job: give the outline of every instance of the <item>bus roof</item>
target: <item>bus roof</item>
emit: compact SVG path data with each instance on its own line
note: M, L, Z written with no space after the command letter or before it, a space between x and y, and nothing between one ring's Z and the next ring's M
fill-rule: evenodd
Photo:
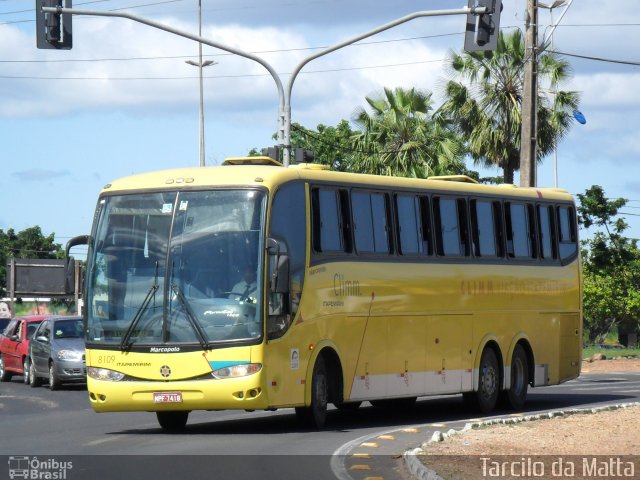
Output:
M465 176L457 175L424 179L360 174L331 171L326 165L310 164L295 164L286 168L274 162L266 162L263 157L253 157L257 161L251 162L249 158L245 159L234 158L220 166L183 168L157 171L135 175L118 179L106 185L103 190L102 194L183 188L231 187L231 186L276 188L280 184L296 179L307 180L313 182L373 188L396 188L461 193L505 197L550 199L572 201L572 197L566 190L557 188L524 188L509 184L497 185L480 184Z

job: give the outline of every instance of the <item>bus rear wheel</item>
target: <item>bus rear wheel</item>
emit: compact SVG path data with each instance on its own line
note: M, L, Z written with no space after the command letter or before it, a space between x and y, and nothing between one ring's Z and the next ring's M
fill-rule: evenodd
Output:
M173 432L181 430L185 428L188 419L189 413L188 411L160 411L156 413L157 419L162 429L168 431Z
M311 405L308 407L296 407L295 410L298 420L305 425L319 429L323 428L326 422L328 398L328 380L325 362L323 357L319 356L314 367L312 379L311 394Z
M501 392L501 401L509 408L515 410L521 409L524 405L526 399L529 381L529 375L527 355L524 350L520 345L516 345L513 353L510 372L510 389Z
M491 348L486 348L483 352L480 363L478 389L476 392L468 392L463 395L466 404L483 413L490 413L495 407L499 396L500 380L500 374L498 362L495 351Z

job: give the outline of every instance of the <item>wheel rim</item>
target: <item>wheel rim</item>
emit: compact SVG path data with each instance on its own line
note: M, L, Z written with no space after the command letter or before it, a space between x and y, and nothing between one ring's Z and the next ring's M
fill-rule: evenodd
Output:
M35 382L35 372L33 364L33 362L30 362L29 367L29 382L32 384L36 383Z
M49 383L50 387L53 387L54 385L54 378L53 365L50 365L49 370Z
M4 362L1 356L0 357L0 377L4 376Z
M491 365L485 365L483 369L482 380L482 393L485 398L490 398L496 393L497 389L498 381L498 377L496 369Z
M30 374L30 363L26 357L23 362L23 380L25 384L29 382Z

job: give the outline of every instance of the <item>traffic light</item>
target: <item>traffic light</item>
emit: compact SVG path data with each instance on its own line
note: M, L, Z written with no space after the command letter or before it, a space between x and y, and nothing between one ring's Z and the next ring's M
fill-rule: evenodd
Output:
M36 0L36 32L37 48L42 49L58 49L67 50L72 48L72 14L63 14L59 12L42 12L43 7L60 9L61 8L72 8L72 0Z
M262 150L262 155L273 159L279 162L281 162L282 161L281 156L281 151L280 146L275 145L277 146L270 147L263 149Z
M299 147L295 148L295 162L298 163L312 163L314 159L314 156L312 151L303 149L303 148Z
M502 8L502 0L468 0L468 4L469 8L478 7L487 7L487 13L480 14L468 13L467 20L464 49L468 52L479 51L488 51L496 49L499 30L500 15Z

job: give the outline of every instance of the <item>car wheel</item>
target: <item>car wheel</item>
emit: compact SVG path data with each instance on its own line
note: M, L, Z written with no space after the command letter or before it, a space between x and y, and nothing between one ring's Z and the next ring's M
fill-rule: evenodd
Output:
M36 375L35 369L33 361L29 361L29 385L33 388L39 387L40 386L42 382L41 378Z
M167 431L174 432L179 431L185 428L188 419L189 413L188 411L160 411L156 413L157 419L162 429Z
M12 374L13 373L9 372L5 369L4 360L0 354L0 382L4 382L9 381L11 380Z
M24 385L29 384L30 370L30 364L29 359L30 358L26 357L23 360L23 381Z
M50 363L49 370L49 386L50 390L58 390L60 387L60 381L55 374L55 367L53 361Z

